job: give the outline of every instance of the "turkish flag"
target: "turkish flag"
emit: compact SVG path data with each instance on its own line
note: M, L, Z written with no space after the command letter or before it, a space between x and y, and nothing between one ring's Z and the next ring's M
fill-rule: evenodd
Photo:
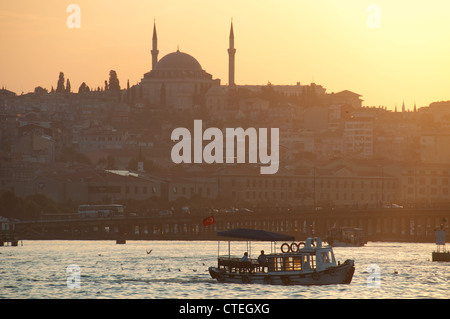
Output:
M215 222L214 216L210 216L208 217L203 220L203 224L204 226L208 226L214 224Z

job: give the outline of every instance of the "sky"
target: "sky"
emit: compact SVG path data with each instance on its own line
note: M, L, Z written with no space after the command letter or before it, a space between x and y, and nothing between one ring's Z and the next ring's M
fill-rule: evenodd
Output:
M231 18L234 26L236 57L235 80L237 84L279 84L288 85L316 83L326 88L328 93L348 90L361 94L365 106L385 106L390 110L405 103L407 109L413 109L415 102L419 108L435 101L450 100L450 0L415 1L359 0L226 0L69 0L24 0L14 1L0 0L0 86L19 94L33 91L37 85L49 89L56 86L59 72L64 72L66 78L70 79L72 90L77 91L82 81L91 87L101 86L109 77L109 70L116 70L122 87L139 82L145 73L151 70L151 39L155 20L157 26L159 58L178 49L195 57L206 71L226 85L228 80L228 41ZM77 4L80 9L80 28L69 28L67 20L73 11L66 12L69 4Z

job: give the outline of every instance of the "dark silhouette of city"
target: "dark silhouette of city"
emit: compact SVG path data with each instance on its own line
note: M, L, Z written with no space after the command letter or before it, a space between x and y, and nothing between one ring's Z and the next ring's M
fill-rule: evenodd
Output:
M193 209L246 209L254 211L268 207L288 209L295 212L343 209L448 208L450 203L449 190L450 156L450 101L437 101L425 106L403 106L391 110L384 106L363 106L363 92L355 93L349 88L339 92L327 92L326 88L317 83L282 85L269 83L262 85L240 85L235 67L240 52L234 43L235 30L230 26L228 56L229 78L225 84L203 69L197 58L179 50L159 57L156 23L153 32L150 70L143 70L142 81L132 84L112 68L102 84L83 82L77 89L71 85L68 73L55 74L55 85L50 88L36 87L34 92L19 95L4 88L0 92L1 216L22 220L38 220L50 215L75 215L79 204L124 204L129 212L150 214L167 210L181 211L184 206ZM179 126L193 131L194 120L202 120L204 127L227 128L279 128L279 168L275 175L260 174L261 163L173 163L170 154L175 142L171 138L171 132Z

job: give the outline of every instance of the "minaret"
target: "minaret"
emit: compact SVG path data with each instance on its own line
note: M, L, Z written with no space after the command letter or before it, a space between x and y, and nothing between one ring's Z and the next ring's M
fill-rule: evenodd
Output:
M158 61L158 55L159 51L157 48L157 38L156 27L156 23L154 22L153 36L152 40L153 46L151 51L152 57L152 70L154 69Z
M234 39L233 24L231 20L231 25L229 41L229 47L228 51L229 57L229 79L228 83L230 87L235 85L235 56L236 50L234 47Z

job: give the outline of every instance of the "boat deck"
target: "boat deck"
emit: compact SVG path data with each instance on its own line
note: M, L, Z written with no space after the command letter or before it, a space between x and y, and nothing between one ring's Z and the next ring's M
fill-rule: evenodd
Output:
M249 261L243 261L239 258L233 257L218 257L218 268L225 268L228 272L233 273L267 273L267 266L260 265L256 259L249 259Z

